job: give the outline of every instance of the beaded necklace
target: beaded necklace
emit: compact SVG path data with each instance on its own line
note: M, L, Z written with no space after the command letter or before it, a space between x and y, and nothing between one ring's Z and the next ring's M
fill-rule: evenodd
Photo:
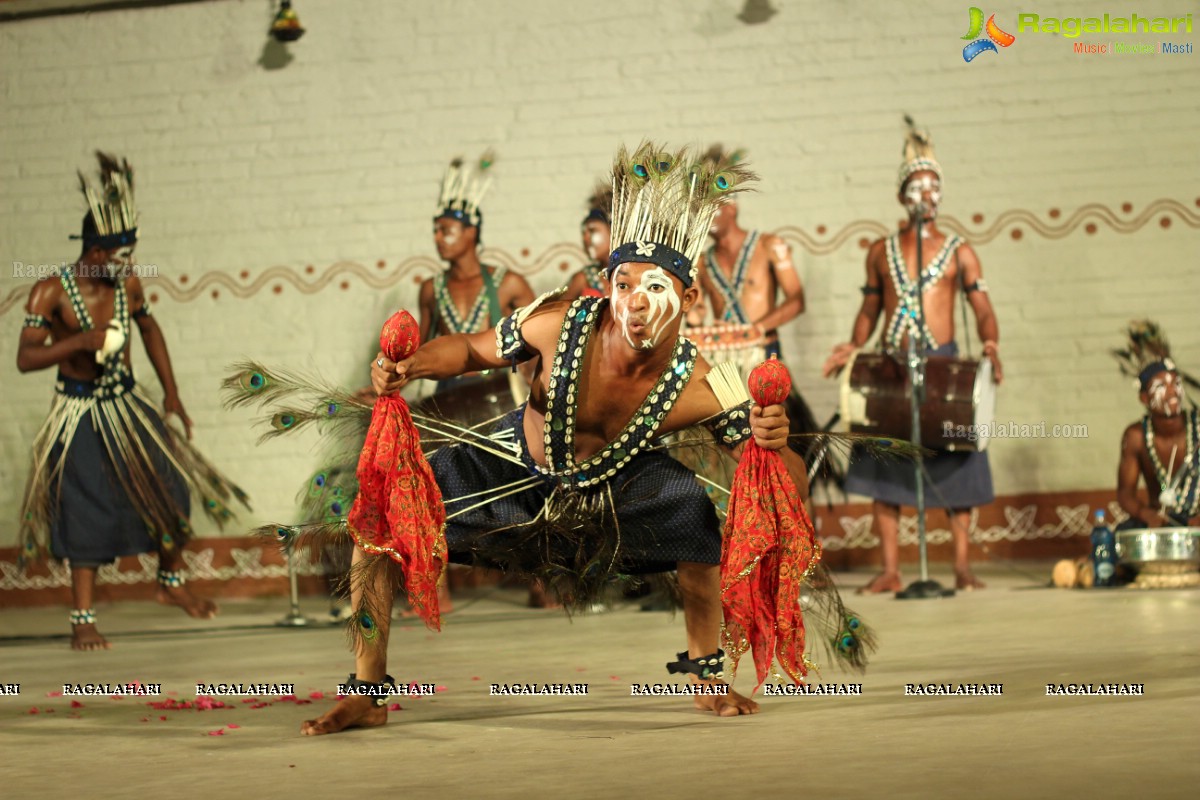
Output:
M736 259L734 272L731 278L727 277L717 261L716 245L711 245L706 254L706 262L710 267L710 273L718 290L725 302L723 321L747 324L748 320L740 302L747 272L759 235L759 231L750 231Z
M1200 428L1197 424L1197 413L1194 409L1185 416L1185 430L1186 452L1174 482L1159 458L1154 442L1154 431L1150 415L1143 417L1143 432L1150 458L1160 490L1159 502L1162 512L1169 513L1178 509L1185 512L1189 518L1200 512L1200 494L1197 490L1200 485L1200 470L1194 462L1200 438Z
M698 349L687 338L679 337L668 363L655 386L618 436L595 455L581 463L575 461L575 431L578 393L587 343L606 304L608 298L582 297L572 303L565 318L551 369L544 429L545 467L535 465L540 473L558 478L565 487L585 488L607 481L646 447L688 383L696 362Z
M918 281L909 279L907 265L900 246L900 236L898 232L887 239L886 254L889 271L898 299L898 305L886 330L885 339L891 349L899 349L905 333L918 336L925 348L936 348L938 344L926 320L923 325L918 325L919 301L918 294ZM921 275L924 291L928 292L944 275L950 258L963 241L959 237L952 235L947 237L939 251Z
M487 285L489 279L498 287L504 275L505 268L497 268L494 275L484 275L484 284L465 318L461 317L448 289L446 273L440 273L434 276L434 284L435 298L439 314L448 333L455 334L478 333L487 327L486 322L489 318L490 303ZM489 269L483 265L482 270Z
M97 388L94 395L100 398L107 398L119 393L118 388L131 373L124 360L124 346L107 356L103 364L103 371L96 383ZM86 331L94 329L94 322L83 300L75 275L68 270L64 270L58 275L82 329ZM130 331L130 322L126 292L123 280L118 280L115 287L114 306L112 320L117 322L127 339Z
M606 291L605 279L600 262L594 262L589 264L585 265L584 270L585 279L591 289L602 292Z

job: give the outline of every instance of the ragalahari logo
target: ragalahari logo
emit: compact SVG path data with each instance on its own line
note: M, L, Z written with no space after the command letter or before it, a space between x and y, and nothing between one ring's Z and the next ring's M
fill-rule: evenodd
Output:
M969 10L970 18L970 27L968 33L961 38L972 41L963 48L963 58L968 63L984 52L998 52L997 47L1007 47L1015 43L1015 36L1000 29L995 21L995 13L987 19L985 26L983 10L972 6ZM987 38L979 38L981 33L986 30Z

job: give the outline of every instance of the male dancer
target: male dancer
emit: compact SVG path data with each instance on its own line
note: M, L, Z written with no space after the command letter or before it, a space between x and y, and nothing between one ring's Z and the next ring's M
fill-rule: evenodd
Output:
M934 156L928 134L910 127L898 180L898 199L908 213L908 222L896 233L873 244L868 252L862 304L855 320L850 341L835 347L823 370L827 377L837 373L871 337L882 311L885 316L883 347L897 359L905 358L908 336L916 335L928 355L957 355L954 339L954 303L960 283L973 309L985 357L990 360L997 383L1003 379L998 350L998 324L986 290L979 261L973 249L957 236L948 236L937 229L936 218L941 199L942 171ZM985 587L970 571L969 550L970 509L992 502L994 497L987 453L943 452L923 462L933 483L925 492L927 508L947 508L954 543L956 587L965 590ZM915 506L915 479L911 465L862 458L853 460L847 474L846 490L873 498L873 524L883 548L883 571L860 591L875 593L902 589L898 550L899 506ZM916 314L918 299L918 267L923 271L925 328L918 329ZM924 264L916 265L916 228L920 218Z
M483 266L479 260L478 249L481 245L482 212L480 204L490 185L489 171L494 159L490 152L482 157L477 170L472 174L459 159L453 161L444 178L437 213L434 218L434 240L440 258L447 263L446 271L422 282L419 295L421 341L427 341L439 335L476 333L493 328L503 317L533 301L534 293L524 278L501 267Z
M1153 322L1143 321L1130 326L1131 348L1118 356L1147 356L1138 367L1139 398L1148 412L1141 420L1129 425L1123 434L1117 484L1117 500L1129 517L1117 529L1200 526L1200 428L1195 407L1185 410L1185 381L1196 385L1194 380L1182 374L1171 359L1167 342ZM1148 503L1142 500L1138 492L1139 477L1144 480L1149 493Z
M93 600L96 569L122 556L158 551L158 601L179 606L192 617L215 617L216 605L193 595L184 583L182 551L189 534L190 489L203 501L205 511L220 524L232 516L224 503L232 496L245 504L246 496L207 463L191 445L168 427L133 378L130 361L130 320L135 321L165 394L164 415L177 415L191 440L191 422L180 399L165 341L146 301L139 277L128 274L137 237L132 171L127 162L99 152L102 189L98 193L79 175L90 208L83 222L81 257L55 279L39 281L30 292L16 359L20 372L58 367L57 394L33 448L33 464L21 514L22 561L35 556L48 531L52 556L69 561L72 579L72 649L80 650L108 649L110 643L97 631Z
M726 389L745 386L731 370L710 370L691 342L679 336L682 317L697 299L694 265L716 207L751 177L738 170L718 188L704 172L689 195L689 154L666 155L649 144L631 156L622 149L614 166L613 252L609 264L610 297L536 303L506 318L493 332L444 336L426 344L400 364L379 353L371 374L379 394L394 393L416 378L442 380L466 372L528 362L536 369L529 401L501 424L520 454L510 459L465 443L441 448L430 462L450 513L462 502L479 505L481 495L493 494L492 501L460 514L449 513L444 540L451 560L479 557L526 570L545 564L561 570L585 563L589 585L602 585L604 575L678 571L688 640L687 651L670 667L705 685L721 684L723 652L718 648L722 617L720 582L721 532L712 506L691 472L651 445L658 436L704 422L736 459L751 434L765 448L779 451L802 498L808 495L804 462L787 448L787 420L783 406L751 407L745 396L731 397ZM354 587L361 633L352 685L377 691L393 684L387 673L388 618L395 585L384 578ZM386 723L387 699L354 694L301 729L310 736ZM731 691L726 695L697 695L696 704L724 716L756 712L758 704ZM354 554L362 575L364 563L387 555L372 555L360 545ZM660 172L659 180L646 182L651 169Z
M764 342L767 356L781 357L777 329L803 313L805 307L804 290L791 258L790 247L779 236L743 229L738 222L738 205L736 201L723 207L715 217L710 232L714 243L706 250L700 265L700 274L707 300L712 308L714 322L750 326L755 338ZM708 162L724 169L743 161L744 155L740 150L727 154L720 144L711 147L705 157Z
M608 292L605 274L611 247L611 224L609 216L612 203L612 185L604 184L597 187L588 201L589 210L581 225L581 238L584 251L591 261L571 277L563 296L564 300L573 300L586 294L592 296L605 296Z

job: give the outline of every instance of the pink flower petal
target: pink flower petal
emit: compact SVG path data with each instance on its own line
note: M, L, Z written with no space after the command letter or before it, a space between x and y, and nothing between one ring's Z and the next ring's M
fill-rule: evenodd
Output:
M85 707L83 703L75 700L72 700L70 704L70 708L80 708Z
M224 735L224 729L219 729L217 730L209 731L208 734L210 736L220 736Z
M239 725L235 724L228 724L226 727L229 729L239 729L240 727Z
M30 715L35 715L40 713L39 709L35 707L31 707L27 713Z
M388 711L400 711L403 709L399 703L393 703L388 706Z
M256 703L258 699L254 698L244 698L240 701L244 704L247 704Z
M64 693L61 691L52 691L46 693L46 697L61 697Z
M315 691L309 694L309 699L324 699L325 695L322 691Z
M472 676L471 679L473 681L480 681L481 679L481 677L477 676Z
M164 716L160 716L159 719L161 721L166 721L168 717Z
M447 691L447 687L444 685L436 685L435 688L435 692L443 692Z
M347 696L343 694L340 694L336 695L336 700L340 701L341 700L345 699Z

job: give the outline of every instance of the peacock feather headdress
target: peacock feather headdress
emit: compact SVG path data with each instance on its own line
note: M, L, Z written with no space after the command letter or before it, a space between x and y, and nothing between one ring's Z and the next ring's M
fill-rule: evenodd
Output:
M748 189L756 177L742 164L719 165L708 162L699 154L687 148L672 152L659 145L646 141L631 154L622 146L613 167L612 249L608 269L610 274L622 263L643 262L656 264L676 276L689 288L696 278L695 263L705 245L713 218L721 206L729 202L734 194Z
M83 234L71 238L82 238L85 250L97 245L105 250L136 244L138 215L134 193L133 169L128 161L100 151L96 151L99 167L100 187L94 187L82 173L77 171L81 190L86 200L94 227L86 225Z
M1158 324L1148 319L1132 320L1127 329L1128 342L1123 349L1114 349L1110 352L1117 360L1123 375L1133 378L1142 391L1145 391L1154 377L1163 372L1174 372L1180 375L1181 379L1194 388L1200 388L1200 382L1178 369L1171 357L1170 346L1165 334Z
M704 156L705 161L716 166L721 169L738 164L746 160L746 152L743 148L739 148L729 151L722 143L713 143L706 152Z
M905 184L912 175L921 171L932 171L937 175L939 182L943 180L942 168L936 159L930 134L927 129L918 129L912 117L905 115L904 119L908 129L902 152L902 162L898 177L898 189L903 190Z
M479 228L482 220L481 203L492 183L491 169L495 161L495 153L489 148L474 165L467 165L462 158L455 158L449 166L443 178L437 213L434 220L446 217L457 219L465 225Z

